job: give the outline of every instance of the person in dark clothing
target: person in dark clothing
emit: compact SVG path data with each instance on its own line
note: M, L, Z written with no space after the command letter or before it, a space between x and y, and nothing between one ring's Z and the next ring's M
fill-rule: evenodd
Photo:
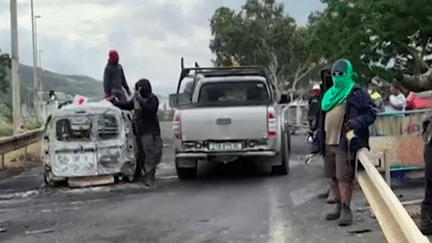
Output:
M313 138L313 135L317 128L317 115L319 110L319 106L321 95L321 88L319 85L315 85L312 89L312 96L309 100L308 105L308 114L307 112L309 127L309 138Z
M144 163L144 167L145 177L144 181L147 186L151 186L155 179L156 166L160 163L162 154L162 140L160 134L160 127L157 115L157 111L159 106L159 99L152 93L151 84L147 79L140 79L135 86L135 95L131 100L123 102L119 101L115 101L112 97L110 100L116 106L122 109L130 110L134 110L134 116L136 127L137 136L141 138L145 156Z
M375 105L367 92L353 81L354 72L351 63L345 59L340 59L333 64L331 72L332 78L334 85L324 94L321 105L321 111L319 123L319 128L313 144L312 153L324 155L329 160L333 160L335 165L332 178L331 189L335 195L336 205L335 209L326 215L326 220L335 220L339 219L339 226L346 226L352 224L352 216L350 205L353 189L355 161L356 152L361 148L365 147L369 147L369 126L376 120L376 110Z
M426 183L425 196L423 201L421 205L421 212L420 221L418 226L422 233L426 235L432 235L432 114L428 114L424 119L422 136L424 144L424 149L425 173ZM425 91L418 93L414 93L416 97L424 98L428 99L432 99L432 91Z
M330 67L321 71L321 78L322 82L320 86L322 91L319 98L319 102L318 106L319 108L316 113L316 120L314 130L318 130L319 126L320 117L324 115L322 109L321 111L322 99L325 93L333 86L333 82L331 74L331 65ZM329 181L330 189L332 184L332 179L334 175L335 167L334 159L330 156L326 156L324 152L323 156L324 162L324 173L325 177L330 179ZM319 198L327 199L327 203L336 203L335 196L332 190L328 189L325 192L318 195Z
M127 84L122 66L118 63L119 61L119 56L117 51L111 50L109 53L109 59L104 71L103 84L106 97L114 96L121 101L126 101L127 99L123 90L123 87L130 96L130 90Z

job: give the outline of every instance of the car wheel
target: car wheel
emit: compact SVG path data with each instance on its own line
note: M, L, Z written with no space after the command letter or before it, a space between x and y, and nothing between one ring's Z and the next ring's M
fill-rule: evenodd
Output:
M187 167L183 167L183 168L178 166L178 160L176 159L175 161L176 165L176 169L178 177L181 179L191 179L196 177L197 173L197 167L190 167L192 168Z
M44 180L47 186L48 185L50 187L56 187L60 184L59 183L49 179L49 175L46 174L49 172L45 172L44 175Z
M277 175L287 175L289 171L289 165L290 149L290 145L289 141L288 134L284 132L283 135L282 139L281 154L282 152L281 161L281 165L279 166L272 166L272 174Z

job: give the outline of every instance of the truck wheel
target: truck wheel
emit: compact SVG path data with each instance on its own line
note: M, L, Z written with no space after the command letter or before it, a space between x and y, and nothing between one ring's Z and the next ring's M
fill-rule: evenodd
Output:
M280 166L272 166L272 174L277 175L287 175L289 171L289 165L290 149L290 145L287 133L283 133L281 150L282 156L281 155L282 159L281 164Z
M197 167L193 167L189 168L190 167L183 168L178 166L178 162L176 158L175 162L176 164L176 169L178 177L181 179L191 179L196 177L197 173Z

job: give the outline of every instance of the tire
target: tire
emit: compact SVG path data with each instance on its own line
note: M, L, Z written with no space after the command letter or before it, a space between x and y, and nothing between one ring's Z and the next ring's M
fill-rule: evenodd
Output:
M285 131L283 134L281 148L281 154L282 152L281 161L281 165L279 166L272 166L272 174L275 175L287 175L289 171L289 167L290 147L289 136Z
M124 175L123 178L123 180L129 183L135 182L134 181L135 177L132 175L127 175L129 176Z
M196 177L197 173L197 167L187 168L181 168L178 166L178 162L176 158L175 162L176 164L176 169L179 179L192 179Z
M50 187L55 187L60 186L58 185L61 183L57 182L47 179L49 178L46 173L48 172L45 172L44 175L44 180L47 186L48 185Z

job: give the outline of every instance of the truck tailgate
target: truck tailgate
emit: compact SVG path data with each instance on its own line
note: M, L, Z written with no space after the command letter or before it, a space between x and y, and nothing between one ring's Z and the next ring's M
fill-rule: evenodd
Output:
M256 139L268 138L267 117L267 106L261 106L222 107L208 108L199 108L187 110L183 110L181 113L181 121L182 139L185 141L223 140Z

